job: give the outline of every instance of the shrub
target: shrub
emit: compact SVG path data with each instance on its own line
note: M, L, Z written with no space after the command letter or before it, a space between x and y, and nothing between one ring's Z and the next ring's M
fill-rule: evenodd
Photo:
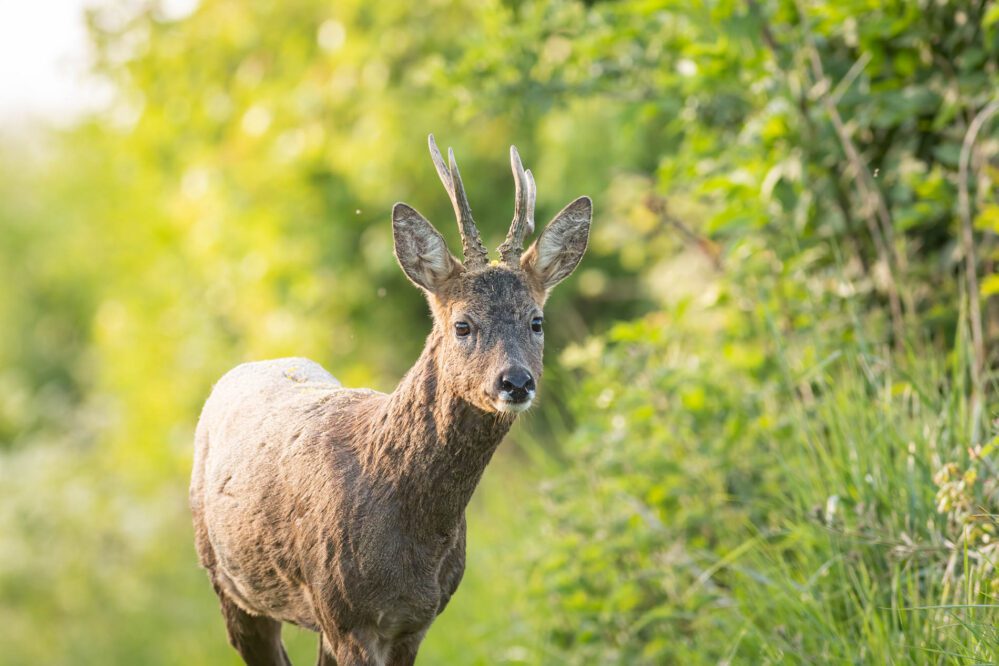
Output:
M785 661L792 663L902 663L937 660L940 654L986 662L998 647L994 536L999 505L988 455L993 445L967 451L967 407L958 353L953 356L950 374L931 348L921 357L864 351L857 343L818 349L796 337L773 337L764 356L724 332L754 329L753 316L735 316L711 336L693 326L681 313L668 313L617 326L597 344L567 352L565 361L585 368L587 377L575 399L579 425L565 452L573 459L572 470L545 486L543 553L537 553L531 586L553 661L568 663L695 663Z

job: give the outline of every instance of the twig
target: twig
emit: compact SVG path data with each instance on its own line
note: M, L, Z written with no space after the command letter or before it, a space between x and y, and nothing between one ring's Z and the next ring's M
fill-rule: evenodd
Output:
M853 247L865 275L870 276L872 271L870 263L852 233L856 227L856 220L851 209L851 202L842 182L841 175L834 165L823 165L833 190L837 205L846 222L847 229L851 233L846 234L846 239ZM761 36L765 45L771 53L778 68L786 77L787 73L783 70L783 62L786 58L781 46L776 40L764 14L756 0L746 0L750 11L759 19ZM815 123L809 112L806 94L794 95L797 110L804 124L803 129L808 132L805 140L806 146L819 134ZM834 95L837 101L847 88L843 85L846 80L851 84L870 60L865 53L854 65L836 88Z
M687 240L691 242L703 253L707 256L715 270L722 271L723 267L721 259L721 253L717 245L709 239L696 232L683 222L670 214L667 209L667 202L663 197L650 193L645 200L646 209L659 216L661 222L677 229Z
M881 264L887 269L886 284L890 307L892 327L897 344L901 344L904 331L902 304L894 274L896 268L905 270L906 260L895 253L892 237L892 227L890 214L881 194L852 141L850 134L836 106L836 102L862 70L869 59L862 55L830 95L831 86L826 76L808 25L804 8L799 0L798 7L805 30L813 76L822 92L821 101L829 116L849 162L856 174L855 182L865 209L860 211L873 242ZM763 42L772 53L780 67L782 53L756 0L747 0L750 11L760 17ZM812 122L803 96L798 105L804 121L811 127ZM830 173L837 191L841 192L836 174ZM877 221L871 217L871 207L876 212Z
M896 254L891 245L893 241L893 229L889 210L864 161L852 140L850 132L843 120L832 97L828 92L830 84L826 77L819 53L809 33L809 47L808 52L813 74L818 83L822 83L823 92L821 100L832 122L837 135L858 178L857 183L866 206L873 206L884 243L889 245L888 255L893 259L892 264L902 267L906 260Z
M870 61L872 57L869 52L864 52L854 63L830 95L830 101L835 106L843 95L852 85L854 81L859 75Z
M778 44L756 0L747 0L747 3L752 13L757 14L761 21L761 34L763 39L767 46L776 57L779 52Z
M962 225L962 238L969 303L969 320L971 331L973 353L972 370L973 393L972 398L973 440L977 440L978 423L982 406L983 376L985 365L985 349L974 243L973 224L969 191L969 166L976 139L983 125L999 111L999 99L995 99L980 111L971 122L964 138L959 159L958 186L958 207Z
M800 0L796 3L802 20L812 74L821 91L820 99L832 123L837 136L856 175L856 185L865 208L862 212L876 249L887 270L886 284L891 312L892 323L897 345L902 343L904 330L902 305L894 273L896 269L904 274L907 268L906 258L894 250L893 229L890 212L883 196L855 145L830 92L831 86L827 77L807 21L805 9ZM875 214L872 219L871 208Z

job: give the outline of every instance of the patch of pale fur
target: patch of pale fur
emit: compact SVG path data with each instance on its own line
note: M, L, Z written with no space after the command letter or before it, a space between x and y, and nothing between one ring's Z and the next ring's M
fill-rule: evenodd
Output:
M514 402L501 399L495 400L493 404L499 412L514 413L519 413L527 410L533 405L533 395L529 399L523 402Z

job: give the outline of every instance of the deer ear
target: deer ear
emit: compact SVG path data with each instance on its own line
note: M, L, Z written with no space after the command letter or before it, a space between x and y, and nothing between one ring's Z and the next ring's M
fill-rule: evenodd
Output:
M592 213L592 203L589 197L584 196L576 199L556 215L542 233L521 258L521 268L537 280L545 290L549 290L572 273L579 263L587 247Z
M461 263L450 254L445 241L438 231L418 211L403 203L397 203L393 208L392 218L395 255L401 267L410 280L420 287L432 293L437 292L445 282L461 269Z

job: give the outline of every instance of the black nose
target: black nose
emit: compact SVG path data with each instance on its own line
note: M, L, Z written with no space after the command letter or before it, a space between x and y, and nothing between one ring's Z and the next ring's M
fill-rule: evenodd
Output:
M499 387L501 391L509 393L511 398L517 402L521 402L527 399L530 392L535 390L535 380L529 371L522 367L509 367L502 372L499 379Z

